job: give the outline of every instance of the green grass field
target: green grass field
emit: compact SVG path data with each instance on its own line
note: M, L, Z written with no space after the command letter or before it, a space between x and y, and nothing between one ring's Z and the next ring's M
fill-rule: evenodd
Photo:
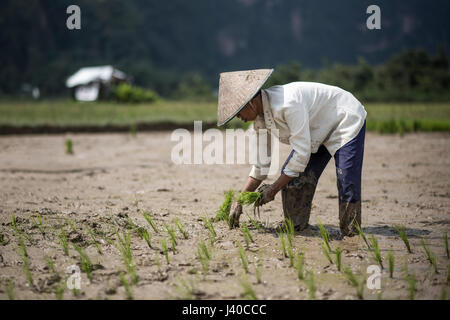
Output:
M0 101L0 127L8 126L12 127L37 126L45 125L62 127L67 126L75 127L80 126L112 126L116 125L127 126L142 124L156 124L165 122L183 125L192 124L194 120L201 120L205 122L214 124L217 118L216 103L212 102L170 101L162 101L152 104L120 104L112 102L84 103L67 100L50 100L37 102L29 101ZM399 133L415 131L450 131L450 103L368 103L364 105L368 113L367 126L368 130L384 133ZM230 124L231 127L244 127L245 123L235 118Z

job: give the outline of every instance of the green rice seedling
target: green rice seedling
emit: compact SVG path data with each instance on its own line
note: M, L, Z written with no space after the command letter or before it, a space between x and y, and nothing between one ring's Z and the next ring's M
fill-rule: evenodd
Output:
M260 255L259 254L255 265L255 273L256 279L258 284L262 283L262 271L261 273L262 265L262 260Z
M96 247L97 248L97 252L100 254L102 254L102 249L99 243L96 239L92 230L87 226L86 227L91 238L92 242Z
M297 276L299 280L304 280L305 278L305 272L304 267L305 255L303 252L299 252L296 256L295 267L297 271Z
M118 248L121 253L123 262L124 262L127 272L131 278L133 283L135 284L138 282L138 278L133 260L133 258L131 248L131 240L130 235L127 231L123 231L123 237L120 237L120 236L117 230L115 230L116 235L118 239Z
M368 250L371 250L371 248L367 239L363 231L357 221L355 221L355 226L357 230L359 235L363 241L364 241L366 245Z
M22 259L23 263L23 269L27 279L28 284L31 286L35 285L34 284L34 283L30 269L30 261L29 261L27 252L22 238L21 239L21 248L20 255Z
M156 266L157 264L158 270L160 273L161 271L161 261L159 257L159 253L157 252L155 252L154 255L154 259Z
M60 281L56 287L55 292L55 296L57 300L62 300L63 298L66 286L66 285L65 281Z
M127 300L133 300L133 294L131 285L127 279L126 278L125 274L121 272L119 275L120 280L125 290Z
M143 215L146 220L152 228L156 233L159 233L159 231L156 225L153 221L150 216L147 212L143 212Z
M196 288L195 283L193 279L185 280L179 277L178 282L175 286L175 290L180 294L181 299L186 300L192 300L195 298Z
M175 253L176 247L178 243L177 243L174 229L171 227L165 224L164 225L166 229L168 234L171 241L172 250L175 255Z
M227 222L228 224L229 220L229 216L234 196L234 192L233 190L229 190L225 195L225 199L221 206L217 212L213 222L217 222L223 220Z
M151 237L147 230L143 227L138 226L135 224L133 222L129 217L128 219L128 224L134 231L139 237L139 238L144 239L149 247L152 248L151 245Z
M391 250L389 250L388 253L388 260L389 270L390 278L394 278L393 277L394 268L395 258Z
M280 240L282 255L283 253L283 258L288 256L286 248L286 242L284 237L284 233L283 232L279 232L278 235Z
M78 228L77 228L75 223L71 220L69 219L65 219L66 224L69 225L72 231L73 232L77 233L78 232Z
M409 296L410 300L414 300L415 296L415 293L417 289L416 282L416 278L414 274L409 274L411 273L406 272L405 277L406 282L407 280L408 286Z
M319 218L318 220L318 225L319 229L322 239L328 250L326 251L330 252L332 251L329 242L329 234L327 230L324 227Z
M202 267L202 274L205 276L207 273L209 269L209 260L207 258L202 255L200 251L197 252L197 257Z
M19 255L21 256L23 264L23 269L26 276L28 282L31 287L34 283L30 269L30 262L28 258L28 254L24 240L20 233L19 235L18 233L19 241Z
M446 286L443 286L441 289L441 290L440 300L444 300L443 301L447 300L447 290Z
M63 249L64 254L68 256L69 254L69 244L67 235L65 227L63 227L62 226L61 231L58 237L60 241L60 243Z
M313 271L309 271L308 274L308 276L306 282L308 287L309 299L311 300L315 300L316 298L316 289L314 273Z
M330 263L331 264L333 264L333 260L332 259L329 251L327 245L326 247L326 243L323 241L321 244L322 251L324 255Z
M408 253L412 253L412 251L410 247L409 241L407 236L405 227L403 226L396 226L395 228L400 237L404 243L407 249Z
M284 227L287 238L291 247L293 246L293 239L295 235L295 233L292 219L285 219L284 223Z
M449 284L450 282L450 265L449 263L447 270L447 284Z
M334 260L336 260L336 264L338 271L341 271L342 265L342 249L339 247L338 246L335 250L336 259Z
M167 264L170 264L170 261L168 253L167 239L165 237L161 239L161 247L166 260Z
M206 244L202 241L199 243L199 247L204 256L209 260L211 259L211 253L208 249Z
M252 219L247 213L247 216L250 222L255 228L255 230L256 228L258 232L261 231L261 226L259 222L254 219Z
M149 232L145 228L141 227L140 229L139 227L139 232L141 236L142 240L143 238L147 244L149 248L152 248L151 243L151 236Z
M424 239L422 237L421 242L427 257L427 259L433 267L435 273L437 274L438 272L437 265L437 261L436 254L433 253L429 248L426 243Z
M213 244L217 235L217 234L211 221L207 216L202 217L202 219L205 228L207 228L208 229L210 238L211 244Z
M23 256L28 258L28 253L26 247L25 242L23 238L20 234L16 235L18 236L20 250L20 254L23 255Z
M244 250L239 241L237 241L239 253L240 259L244 270L247 274L249 271L248 264L248 260Z
M0 233L0 245L3 246L4 246L6 241L5 242L5 237L3 233Z
M344 270L344 274L349 282L356 290L357 297L360 299L363 299L363 294L365 281L358 281L357 277L355 275L349 267L345 267Z
M11 226L14 231L18 233L20 233L20 231L19 231L15 217L14 213L13 215L12 213L11 220Z
M54 276L58 279L60 278L60 277L54 265L53 260L48 257L44 257L44 259L50 271L53 275Z
M373 249L372 253L375 259L378 263L382 269L384 269L383 262L382 264L382 259L379 247L378 241L374 235L370 235L369 238L371 245Z
M66 154L74 154L73 147L73 141L70 139L66 139L65 142L65 150Z
M450 258L449 251L448 240L448 236L446 231L443 235L444 247L446 252L447 258Z
M287 251L289 259L289 267L294 267L294 259L295 257L293 248L290 242L288 240L287 245Z
M46 237L45 236L46 233L44 224L42 223L42 219L41 215L37 214L35 216L31 216L31 220L34 226L41 232L42 236Z
M254 241L253 237L252 237L249 229L248 228L247 224L244 221L241 225L240 229L243 235L246 244L247 250L249 247L249 243Z
M199 261L202 267L202 272L205 276L209 269L209 262L211 258L211 254L208 249L206 245L202 240L198 245L197 252L197 258Z
M81 266L81 270L86 273L87 276L89 280L92 280L92 277L93 265L89 257L85 251L79 246L75 244L73 244L74 249L78 252L79 256L79 261Z
M15 297L14 283L10 277L7 281L6 288L7 295L9 300L15 300L16 296Z
M11 219L11 226L15 234L19 235L25 238L31 243L33 243L33 242L30 236L26 233L21 231L19 228L15 217L14 214L12 214Z
M252 300L257 300L257 297L253 288L250 283L247 279L241 279L240 281L241 287L242 285L243 291L242 295L245 299Z
M137 133L137 125L135 124L131 124L129 130L130 134L132 137L136 137Z
M184 239L188 239L188 234L180 220L177 218L176 217L174 221L175 223L175 224L179 231L182 235Z

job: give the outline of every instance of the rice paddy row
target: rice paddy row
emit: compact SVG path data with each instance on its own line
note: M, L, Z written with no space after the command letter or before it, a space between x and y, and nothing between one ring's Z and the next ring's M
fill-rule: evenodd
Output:
M152 260L159 273L163 273L163 264L160 260L165 260L165 265L170 265L172 256L176 255L178 251L177 247L184 241L193 237L183 223L178 218L172 219L172 224L155 222L150 213L143 212L142 217L147 225L141 225L129 218L113 223L104 221L110 229L92 228L85 224L78 224L68 219L57 219L55 223L51 223L38 214L32 215L28 222L32 229L36 229L43 238L57 244L62 255L76 260L81 270L91 282L96 279L95 271L102 266L85 251L90 246L96 249L99 259L104 253L104 246L108 245L116 249L124 266L117 272L119 281L127 299L134 299L133 289L139 282L138 267L135 262L133 244L136 238L143 242L153 253ZM266 232L267 227L249 216L247 221L242 221L240 227L237 231L241 238L234 243L235 251L233 255L237 256L242 267L242 272L237 280L241 288L240 296L249 299L258 299L258 293L251 283L263 284L264 253L260 248L257 253L258 257L254 262L248 258L248 253L255 244L255 234ZM307 288L310 299L315 299L317 290L317 274L304 251L298 246L292 221L288 220L276 231L279 242L279 254L282 261L286 260L287 267L293 270L301 286ZM320 245L324 256L331 266L335 266L339 277L355 289L355 296L360 299L364 299L364 290L366 279L363 272L355 273L342 259L343 248L332 246L330 234L318 219L319 234L321 238ZM209 273L211 262L219 257L221 252L214 246L220 236L214 224L224 219L216 219L204 216L201 223L205 231L204 236L196 242L197 248L193 257L194 265L198 265L204 280ZM31 245L37 242L26 229L27 222L24 218L19 221L12 215L10 225L12 233L0 233L1 245L5 245L5 234L12 235L17 244L15 250L21 259L25 278L31 290L38 290L34 281L31 267L33 263L28 253L26 242ZM194 299L199 297L198 283L200 279L195 267L187 272L193 276L178 277L174 290L174 298ZM62 299L65 293L67 277L60 273L55 267L55 259L44 257L52 280L51 289L56 299ZM374 235L367 235L358 227L359 235L365 246L365 250L383 270L385 266L378 241ZM415 274L409 270L405 261L402 268L403 279L407 285L409 298L414 300L417 289L417 279ZM424 254L435 274L446 273L438 268L437 261L441 256L432 251L426 240L422 239L421 244ZM404 242L407 255L418 249L411 246L404 227L397 226L398 237ZM387 255L389 275L393 279L396 258L390 249ZM11 277L5 284L5 291L10 299L15 299L14 281ZM446 232L442 237L445 256L449 260L448 237ZM230 206L224 204L217 213L229 213ZM70 239L75 235L82 235L83 241L76 243ZM447 287L450 282L450 264L447 268ZM71 291L74 297L80 297L80 292L75 289ZM445 287L441 297L446 296ZM78 255L71 255L73 249ZM378 291L381 298L382 291Z

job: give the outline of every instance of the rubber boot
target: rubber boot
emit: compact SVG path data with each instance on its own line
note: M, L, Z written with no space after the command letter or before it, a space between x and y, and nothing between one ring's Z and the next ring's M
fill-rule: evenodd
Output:
M290 181L282 190L282 199L283 211L285 219L291 219L296 230L304 230L308 225L310 215L312 206L312 202L317 184L317 180L312 172L307 173L309 174L301 173L300 176Z
M340 228L342 236L347 236L351 237L357 235L358 233L355 222L356 221L360 227L361 225L361 201L353 202L349 202L339 201L339 212Z

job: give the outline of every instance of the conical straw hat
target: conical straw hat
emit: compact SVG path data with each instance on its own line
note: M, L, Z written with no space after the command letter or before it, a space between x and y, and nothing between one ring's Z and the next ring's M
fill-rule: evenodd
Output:
M267 80L273 71L273 69L259 69L255 70L251 70L220 73L218 100L218 126L222 126L228 122L242 110L245 106L258 92Z

